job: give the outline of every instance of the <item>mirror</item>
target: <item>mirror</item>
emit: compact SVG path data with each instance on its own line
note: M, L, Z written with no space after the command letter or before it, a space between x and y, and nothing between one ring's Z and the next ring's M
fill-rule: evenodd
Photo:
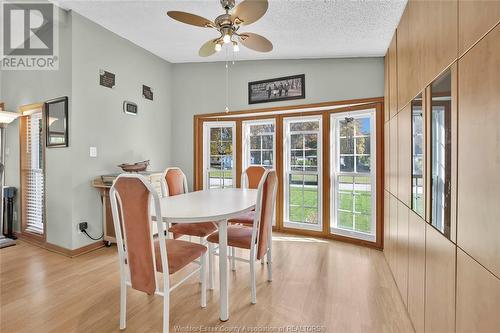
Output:
M425 213L424 166L424 119L422 98L422 94L420 94L411 102L412 120L412 203L411 203L413 212L414 211L422 217L424 217Z
M46 147L68 147L68 96L45 102L46 130Z
M431 133L431 155L431 224L448 238L450 238L451 217L451 144L452 140L451 135L451 127L452 99L451 92L452 86L451 75L451 71L447 71L433 82L431 86L431 113L430 117Z

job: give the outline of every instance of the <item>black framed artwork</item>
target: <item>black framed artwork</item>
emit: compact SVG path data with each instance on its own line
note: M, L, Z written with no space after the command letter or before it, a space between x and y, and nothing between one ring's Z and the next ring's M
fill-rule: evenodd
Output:
M305 99L305 74L299 74L301 75L296 75L277 78L251 82L248 83L248 98L249 104L253 104L300 99Z
M68 147L68 97L62 97L45 102L45 115L46 137L46 147Z

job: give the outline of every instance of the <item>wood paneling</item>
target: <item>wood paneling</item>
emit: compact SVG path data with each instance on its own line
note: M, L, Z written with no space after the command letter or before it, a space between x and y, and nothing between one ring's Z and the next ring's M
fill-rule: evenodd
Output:
M456 255L456 246L430 225L426 224L426 264L425 271L426 275L425 282L425 332L428 333L454 332L455 328L455 277Z
M390 238L390 194L388 191L384 191L384 247L383 249L387 262L389 262L392 249L392 244Z
M416 213L410 211L409 218L409 259L408 282L408 311L414 326L416 332L419 333L424 332L424 321L425 289L425 236L426 222L419 217Z
M387 122L390 118L390 107L389 80L390 80L389 73L389 51L387 51L387 53L385 57L384 58L384 122Z
M411 171L412 153L411 145L412 137L411 108L411 104L409 104L397 115L398 123L398 133L397 137L398 151L398 198L409 207L411 206L411 179L412 175Z
M390 122L386 122L384 125L384 188L389 191L390 185L390 175L391 177L390 170Z
M391 118L398 113L398 91L397 78L398 80L397 73L397 37L398 36L394 35L389 47L388 51L389 59L389 91L389 103L388 101L389 114Z
M394 276L396 275L396 269L397 263L396 259L397 249L397 238L398 216L398 201L396 197L390 194L389 215L390 222L389 229L389 240L390 244L389 261L390 266Z
M396 197L398 193L398 115L397 115L391 119L389 123L389 170L390 180L389 191Z
M457 258L457 332L476 332L491 333L500 331L500 318L499 314L500 304L500 280L485 269L460 249L458 249Z
M458 38L460 56L472 46L500 21L500 1L482 0L477 0L475 1L458 1L459 17L459 33Z
M408 258L409 260L408 251L408 234L409 230L408 225L409 213L409 209L402 203L398 201L397 225L397 229L396 262L396 281L405 305L407 305L408 297Z
M499 110L500 100L500 56L500 26L497 27L459 60L459 104L458 185L458 234L457 241L459 246L496 275L500 276L500 207L499 201L500 177L500 114Z
M413 98L410 97L412 89L414 75L411 72L415 69L411 62L412 54L410 39L410 29L409 6L407 5L401 19L396 31L397 39L397 97L398 109L403 107Z

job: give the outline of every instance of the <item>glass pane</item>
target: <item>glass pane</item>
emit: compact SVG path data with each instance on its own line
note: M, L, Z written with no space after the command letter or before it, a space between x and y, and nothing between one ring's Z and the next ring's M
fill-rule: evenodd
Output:
M360 137L356 138L356 154L360 155L361 154L370 154L370 138L368 137Z
M263 166L267 166L272 167L273 165L273 152L271 151L263 151L262 154L262 164Z
M318 134L307 134L305 135L304 136L304 144L306 149L317 149Z
M318 222L318 209L316 208L304 208L304 221L302 221L306 223L317 224Z
M250 128L250 135L257 135L267 133L273 133L274 131L274 125L272 124L261 124L257 125L251 125Z
M355 134L356 136L365 135L370 135L371 131L371 123L370 118L359 118L355 120Z
M424 142L422 100L422 95L420 94L411 102L412 112L412 210L421 216L424 216L424 190L423 167L423 152Z
M261 152L259 151L251 151L250 154L250 164L253 165L260 165L262 164L261 157Z
M260 149L261 147L261 140L260 136L251 136L250 139L250 149Z
M224 188L232 187L233 185L232 172L224 172L223 175L223 184Z
M353 192L347 192L339 191L338 196L339 194L339 210L343 210L352 211L353 206Z
M289 195L290 199L289 200L291 205L295 205L302 206L303 202L303 184L304 176L302 175L290 175Z
M225 155L227 156L222 156L221 159L222 168L225 170L231 170L233 167L233 159L232 155Z
M303 210L302 207L298 206L290 206L289 209L289 221L292 222L302 222L302 214Z
M273 149L273 136L271 135L263 135L262 138L262 149Z
M223 184L222 178L221 177L222 173L217 171L213 172L209 172L208 174L209 178L209 188L221 188Z
M363 173L369 173L370 171L370 156L357 156L356 159L356 172Z
M341 137L348 137L352 138L354 135L354 129L353 125L351 121L341 120L340 122L339 120L340 136Z
M343 229L352 230L353 228L353 214L349 212L338 211L338 227Z
M290 131L318 131L319 129L319 122L317 121L306 121L302 122L290 123Z
M354 230L358 231L359 232L370 233L371 231L370 215L359 214L356 214L355 217L355 225Z
M232 128L230 127L224 127L222 128L221 129L221 140L231 141L232 139Z
M451 176L451 72L449 71L432 83L431 90L431 168L431 221L432 225L442 232L446 237L450 238L450 198Z
M210 128L210 141L216 141L220 140L221 133L221 129L219 128Z
M290 137L291 145L291 149L303 149L303 135L301 134L291 134Z
M340 171L343 172L354 172L354 157L352 156L340 156Z
M304 169L303 168L305 162L304 155L304 151L302 150L293 150L295 151L291 151L291 159L290 164L291 170L296 170L300 171Z
M309 150L305 151L305 158L304 163L306 170L311 171L316 171L317 169L317 151L315 150Z
M340 150L340 154L354 154L354 138L352 137L348 137L350 138L340 138L339 140Z
M222 161L221 156L211 156L210 159L210 168L213 169L222 169Z

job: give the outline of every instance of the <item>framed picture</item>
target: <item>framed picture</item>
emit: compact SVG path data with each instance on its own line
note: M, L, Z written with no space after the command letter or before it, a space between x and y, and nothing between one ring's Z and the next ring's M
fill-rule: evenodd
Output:
M297 75L278 78L251 82L248 83L248 94L249 104L272 102L299 99L305 99L305 74Z
M62 97L45 102L45 115L46 137L46 147L68 147L68 101L68 97Z

